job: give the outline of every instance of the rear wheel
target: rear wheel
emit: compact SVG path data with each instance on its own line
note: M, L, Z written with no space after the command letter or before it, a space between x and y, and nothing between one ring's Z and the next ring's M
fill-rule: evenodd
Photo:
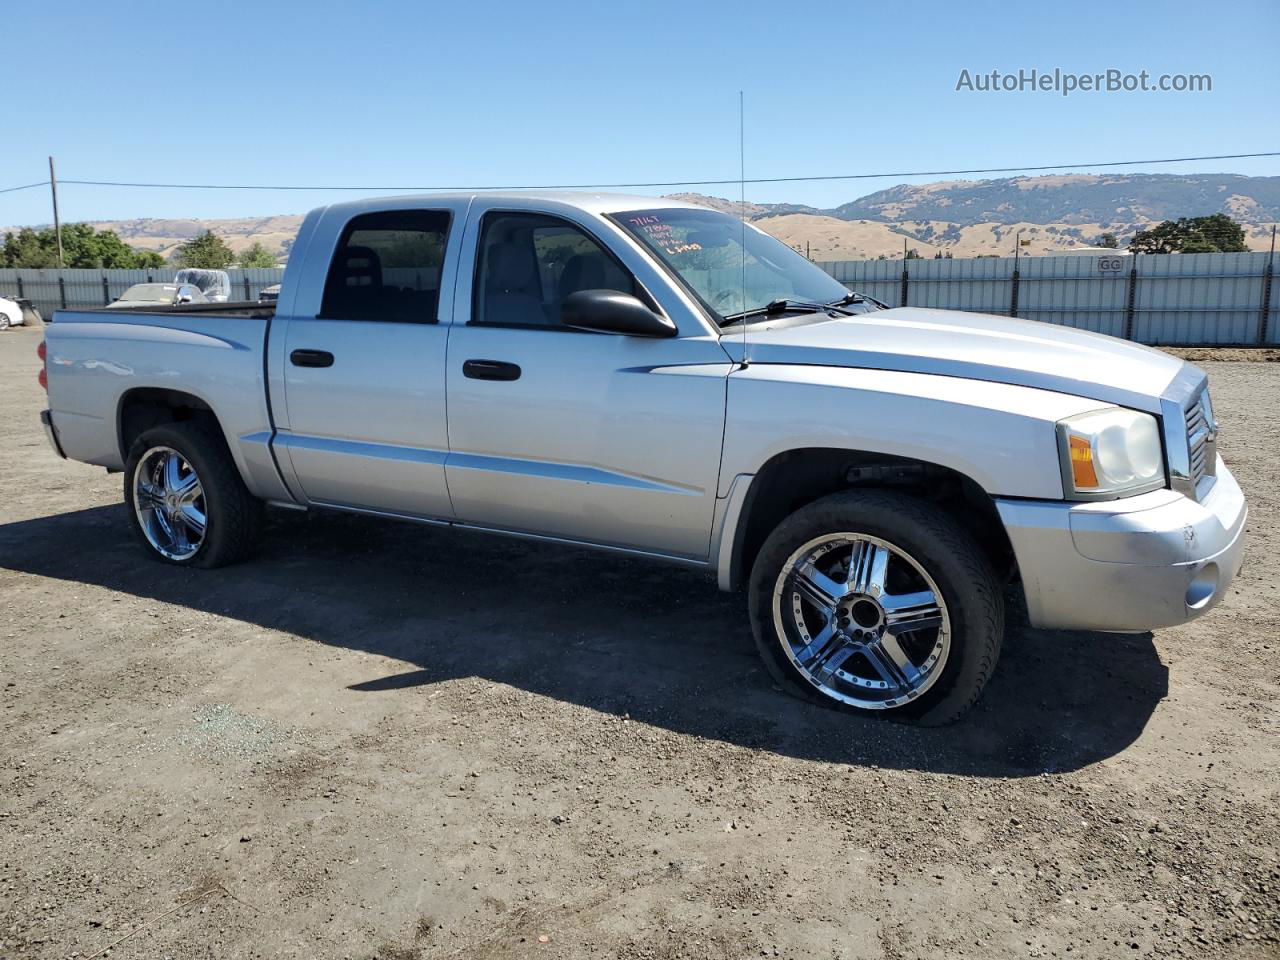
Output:
M954 721L977 700L998 657L1003 628L1003 601L989 563L972 538L943 512L925 501L894 493L849 491L828 496L790 515L768 537L753 567L749 600L752 626L758 648L773 677L789 692L837 709L935 724Z
M125 500L131 527L153 556L173 564L214 567L236 562L251 552L261 521L261 504L247 490L221 437L197 422L182 422L153 428L140 435L131 448L124 475Z

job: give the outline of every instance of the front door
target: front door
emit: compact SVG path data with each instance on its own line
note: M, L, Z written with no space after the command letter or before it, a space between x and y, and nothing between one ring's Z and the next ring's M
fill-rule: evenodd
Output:
M470 311L460 304L449 345L447 370L450 453L446 470L456 516L465 523L703 560L708 556L722 440L729 359L714 337L702 331L665 340L574 331L559 324L559 306L569 294L582 289L615 289L649 298L621 262L581 225L539 213L488 211L469 234L478 237Z

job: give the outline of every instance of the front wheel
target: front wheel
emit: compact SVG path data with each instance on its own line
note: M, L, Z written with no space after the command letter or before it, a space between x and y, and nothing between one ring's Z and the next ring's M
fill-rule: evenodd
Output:
M188 421L151 428L140 435L131 448L124 473L125 503L132 529L154 557L174 564L203 567L215 567L235 562L250 553L261 524L261 503L248 492L222 438L200 423Z
M834 708L928 724L944 724L958 718L977 700L997 660L1003 632L1003 604L990 564L971 536L933 504L897 493L849 491L827 496L795 512L775 529L762 547L752 570L749 596L750 616L757 647L772 676L786 691Z

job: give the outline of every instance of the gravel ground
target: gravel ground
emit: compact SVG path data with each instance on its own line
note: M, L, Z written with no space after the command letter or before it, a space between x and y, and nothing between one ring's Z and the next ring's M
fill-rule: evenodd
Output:
M179 571L148 561L128 537L117 477L54 457L38 425L37 329L0 333L0 471L7 494L0 506L0 958L111 957L555 958L1272 957L1280 956L1280 710L1280 544L1277 540L1280 364L1207 361L1225 431L1221 446L1252 499L1250 559L1230 596L1213 615L1189 626L1136 636L1031 631L1014 611L1001 666L977 710L954 727L926 731L847 717L796 703L773 689L753 653L742 603L692 572L583 552L339 516L275 516L258 559L220 572Z

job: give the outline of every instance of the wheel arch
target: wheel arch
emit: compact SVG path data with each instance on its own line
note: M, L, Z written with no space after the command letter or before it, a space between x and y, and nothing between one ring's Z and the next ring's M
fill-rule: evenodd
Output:
M191 392L157 387L135 387L124 392L118 401L116 419L117 440L122 464L127 462L129 451L137 437L147 430L160 425L197 420L209 425L226 443L226 437L218 417L207 401Z
M779 452L765 462L751 478L735 518L727 518L731 526L721 535L733 537L728 550L720 552L720 586L736 591L745 585L756 556L767 537L786 516L823 496L852 488L896 490L942 506L973 536L999 575L1010 577L1017 571L1013 550L991 496L972 478L953 468L931 462L872 451L824 447L806 447Z

